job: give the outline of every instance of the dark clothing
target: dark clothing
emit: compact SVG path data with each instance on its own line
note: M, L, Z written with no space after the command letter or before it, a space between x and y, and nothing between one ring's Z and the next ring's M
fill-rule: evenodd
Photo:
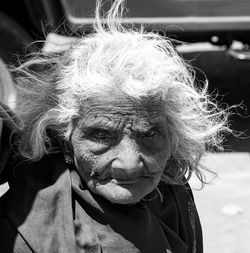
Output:
M10 187L9 191L0 199L0 252L5 253L17 252L21 253L38 252L36 253L49 252L71 253L80 252L104 252L113 253L117 252L132 253L138 252L147 253L164 253L168 252L179 253L202 253L202 236L200 222L195 207L191 191L188 186L168 185L160 182L158 189L147 195L145 199L134 205L123 205L113 204L99 196L90 192L76 171L67 167L61 152L45 156L42 160L33 163L11 159L4 167L3 174L8 180ZM162 193L163 202L159 194L158 190Z

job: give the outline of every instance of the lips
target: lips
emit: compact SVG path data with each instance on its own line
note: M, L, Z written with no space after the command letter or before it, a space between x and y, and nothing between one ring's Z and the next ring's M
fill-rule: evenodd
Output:
M153 178L153 175L151 174L149 175L145 175L134 178L118 178L110 177L106 178L96 177L93 179L96 180L100 183L102 184L111 183L119 185L128 185L137 183L142 180L147 179Z
M136 183L142 179L141 177L139 178L129 180L125 180L121 179L123 180L117 179L111 179L110 182L121 185L127 185Z

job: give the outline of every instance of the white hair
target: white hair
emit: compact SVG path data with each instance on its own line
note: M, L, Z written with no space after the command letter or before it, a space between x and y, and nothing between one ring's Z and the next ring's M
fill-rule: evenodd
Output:
M180 182L186 173L190 175L194 170L202 181L200 169L198 165L200 158L206 149L221 148L224 132L230 131L226 124L228 114L225 110L219 109L215 101L208 96L206 83L203 87L195 84L195 78L191 67L178 55L169 39L152 32L144 32L142 27L138 29L122 27L121 16L124 8L122 0L116 0L105 18L106 22L103 24L99 13L101 6L101 1L97 2L96 20L94 32L73 42L71 48L61 53L54 54L36 53L33 57L18 68L14 72L19 75L19 103L17 112L24 120L26 124L19 145L21 154L28 159L35 160L39 159L50 152L53 140L50 135L51 131L65 140L69 140L75 124L80 117L80 110L84 102L96 93L101 93L111 88L119 89L129 96L139 100L148 96L161 100L164 106L165 114L169 126L171 148L172 152L162 179L167 179L171 176L174 182Z

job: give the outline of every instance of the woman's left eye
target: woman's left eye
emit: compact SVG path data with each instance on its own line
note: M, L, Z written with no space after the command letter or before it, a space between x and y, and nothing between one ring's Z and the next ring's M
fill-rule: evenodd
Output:
M157 133L157 130L154 128L151 129L145 132L141 133L139 133L139 137L144 138L154 137Z
M156 135L156 130L155 129L151 129L146 132L144 134L145 137L152 137Z

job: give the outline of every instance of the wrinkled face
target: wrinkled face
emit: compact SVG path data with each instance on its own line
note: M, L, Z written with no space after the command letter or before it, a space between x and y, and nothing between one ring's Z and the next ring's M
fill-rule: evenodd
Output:
M121 204L136 203L149 193L156 188L160 180L163 170L170 155L170 148L166 121L163 115L160 103L149 99L145 100L140 103L135 103L130 99L121 94L109 94L99 95L92 99L88 99L84 107L82 116L72 134L71 140L72 144L75 164L82 178L86 183L90 190L112 202Z

